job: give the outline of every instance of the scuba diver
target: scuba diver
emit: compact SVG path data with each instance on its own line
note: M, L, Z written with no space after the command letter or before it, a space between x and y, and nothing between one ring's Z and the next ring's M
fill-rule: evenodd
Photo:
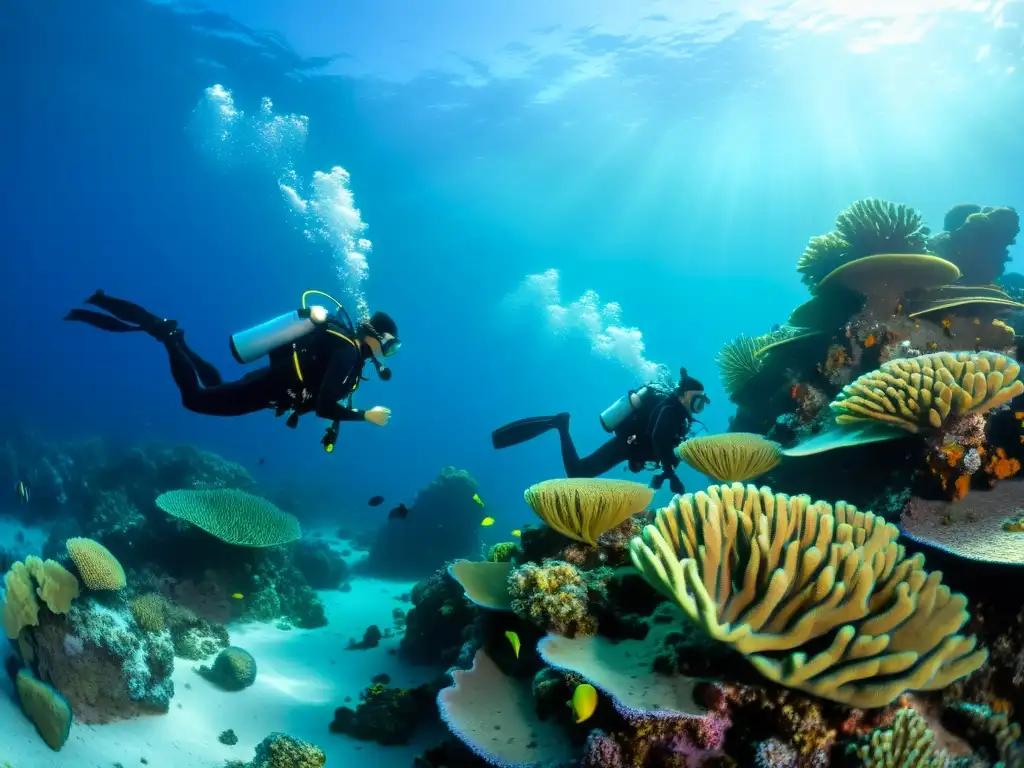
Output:
M681 368L679 382L673 390L667 391L650 384L629 392L606 409L599 417L603 428L614 435L590 455L580 458L569 431L569 413L522 419L496 429L492 434L492 445L498 450L525 442L553 429L558 431L566 477L597 477L625 461L630 471L637 473L646 468L662 469L651 481L651 487L659 490L667 479L673 493L684 494L684 485L674 472L680 461L674 451L688 435L696 417L710 402L702 384Z
M218 370L189 347L176 321L158 317L138 305L98 291L84 301L110 314L87 309L72 309L63 319L81 322L110 332L143 332L161 342L168 352L171 370L185 408L196 413L220 416L237 416L272 408L279 417L290 411L286 424L294 429L300 415L311 412L332 422L321 442L328 452L333 450L340 422L365 420L379 426L387 425L391 410L379 406L364 411L352 407L351 397L361 381L366 360L372 361L381 380L389 381L392 372L378 360L393 356L400 348L395 320L381 311L354 325L339 302L318 290L304 292L300 308L229 337L232 354L239 363L246 364L267 356L270 364L248 373L236 381L224 382ZM338 306L334 313L319 305L307 306L307 297L315 294L329 299Z

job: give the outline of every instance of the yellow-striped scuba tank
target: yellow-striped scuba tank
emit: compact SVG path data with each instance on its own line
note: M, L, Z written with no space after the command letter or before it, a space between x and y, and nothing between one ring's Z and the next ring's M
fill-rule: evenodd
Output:
M338 300L326 293L318 290L307 290L301 295L300 308L278 316L258 325L234 334L230 338L231 352L237 361L244 364L253 362L265 356L270 356L272 360L289 355L299 386L304 385L305 377L300 354L303 350L301 341L320 328L358 348L359 344L355 328L346 310ZM278 416L292 410L285 424L290 427L296 427L300 413L307 411L291 406L280 404L277 411ZM328 428L322 442L326 451L332 452L338 433L339 423L334 421ZM309 305L309 296L320 296L332 302L337 309L331 313L322 305ZM358 378L352 391L358 388L359 382ZM347 405L351 407L351 393Z

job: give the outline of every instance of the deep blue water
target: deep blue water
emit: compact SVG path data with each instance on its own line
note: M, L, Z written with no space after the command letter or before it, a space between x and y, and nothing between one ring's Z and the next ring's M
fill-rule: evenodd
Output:
M647 358L702 378L714 400L704 419L710 431L723 431L731 412L713 361L720 346L738 333L762 334L805 298L794 265L809 237L830 230L835 215L857 197L877 196L914 205L937 228L946 209L960 201L1022 207L1020 3L944 3L896 11L782 4L722 4L681 15L664 3L429 3L274 2L151 3L140 0L7 0L0 11L0 152L4 375L0 385L0 424L60 436L102 434L129 441L156 439L196 443L245 464L265 481L298 480L320 490L328 519L364 514L368 496L409 497L447 463L472 471L498 520L497 538L527 519L521 489L561 471L554 435L500 455L490 450L489 430L513 418L570 409L581 451L603 440L596 414L642 377L617 361L595 354L585 332L556 337L538 305L509 310L505 300L528 275L559 269L562 306L591 290L621 306L621 325L641 329ZM232 376L244 372L229 356L227 334L292 308L306 287L341 293L331 249L304 238L278 187L280 169L256 148L230 168L199 148L193 114L212 85L221 84L251 120L268 96L275 115L307 115L308 137L293 162L299 180L342 165L373 244L364 288L369 304L395 315L404 343L391 383L365 383L357 403L394 409L387 429L348 424L333 456L320 450L321 422L308 416L294 433L267 413L229 420L198 416L182 410L161 349L148 339L107 334L61 322L62 314L100 286L180 321L194 347Z

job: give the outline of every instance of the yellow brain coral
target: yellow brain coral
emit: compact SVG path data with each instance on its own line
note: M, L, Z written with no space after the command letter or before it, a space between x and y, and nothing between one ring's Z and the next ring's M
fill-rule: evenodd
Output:
M1008 402L1024 391L1024 383L1019 379L1020 366L1008 356L992 352L941 352L912 358L891 360L875 371L863 375L845 387L831 406L838 424L874 421L886 423L913 433L941 428L951 416L984 412Z
M126 576L123 568L114 555L100 543L88 538L71 538L66 541L67 551L79 572L86 587L91 590L118 590L126 587Z
M649 583L671 599L711 637L742 652L761 674L783 685L855 707L868 708L888 705L906 690L937 690L977 669L988 658L985 650L975 650L975 639L956 634L967 621L966 599L941 584L941 572L925 573L921 554L909 558L897 543L898 529L879 517L841 502L833 506L737 483L675 498L630 545L632 562ZM808 658L809 643L821 650Z
M256 547L268 547L281 545L301 538L301 528L297 518L281 510L268 500L242 491L231 489L209 490L173 490L160 495L156 500L157 506L168 514L197 526L225 542L239 546Z

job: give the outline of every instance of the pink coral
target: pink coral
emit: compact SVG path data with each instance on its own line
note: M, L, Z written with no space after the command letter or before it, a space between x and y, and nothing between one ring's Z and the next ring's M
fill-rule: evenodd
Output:
M582 759L580 763L580 768L625 768L626 764L623 757L621 746L611 737L599 729L595 729L589 733L585 746Z

